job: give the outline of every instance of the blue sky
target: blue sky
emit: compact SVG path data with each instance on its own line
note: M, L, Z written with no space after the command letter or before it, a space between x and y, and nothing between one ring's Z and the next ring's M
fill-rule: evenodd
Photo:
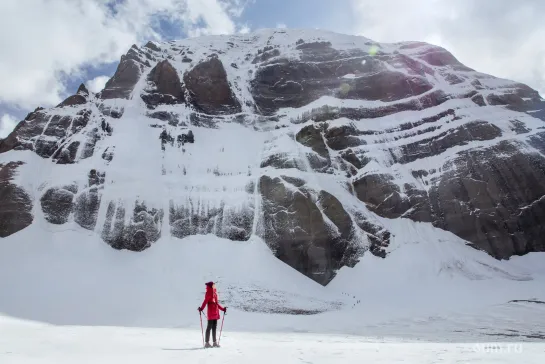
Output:
M378 41L422 40L440 45L446 48L467 65L480 71L526 83L542 92L545 91L545 26L541 16L545 11L545 2L538 0L481 0L477 2L470 0L380 0L103 0L33 0L33 6L29 7L22 1L0 1L0 80L0 137L4 136L16 123L37 106L51 107L76 91L80 83L102 85L115 71L119 58L134 43L141 45L151 39L169 40L204 34L227 34L281 26L292 28L322 28L342 33L362 35Z

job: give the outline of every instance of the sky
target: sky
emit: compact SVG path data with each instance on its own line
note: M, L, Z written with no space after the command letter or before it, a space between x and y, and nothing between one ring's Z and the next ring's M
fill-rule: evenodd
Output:
M347 34L362 35L379 42L414 41L426 41L446 48L464 64L479 71L525 83L545 94L545 0L380 0L92 0L0 0L0 123L0 138L5 137L26 114L38 107L52 107L75 92L81 83L85 83L91 91L99 91L115 71L120 56L128 51L132 44L143 45L149 40L168 40L210 34L226 34L250 32L262 28L319 28Z

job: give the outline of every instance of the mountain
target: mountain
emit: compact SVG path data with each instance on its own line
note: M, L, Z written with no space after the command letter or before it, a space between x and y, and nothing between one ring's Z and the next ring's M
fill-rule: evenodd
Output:
M141 252L168 239L209 233L233 241L250 241L250 237L261 237L277 258L324 286L330 282L341 267L354 267L366 252L386 259L401 243L467 244L500 259L545 250L545 108L545 101L531 87L471 70L443 48L420 42L378 43L366 38L319 31L285 29L230 36L209 36L133 47L122 57L115 73L102 91L94 95L83 86L55 108L33 110L0 145L0 236L6 238L37 225L50 231L85 230L115 249Z

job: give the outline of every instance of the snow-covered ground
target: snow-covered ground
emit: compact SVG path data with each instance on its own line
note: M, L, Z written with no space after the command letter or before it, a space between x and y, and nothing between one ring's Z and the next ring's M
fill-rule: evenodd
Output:
M499 342L429 343L405 340L378 339L347 335L307 334L295 333L245 333L225 331L221 341L222 349L202 349L201 330L99 327L55 326L18 321L0 317L0 362L4 364L33 363L61 364L84 363L165 363L276 363L422 363L510 363L541 364L545 358L545 344L522 342Z
M308 362L312 363L345 361L356 362L363 358L377 362L436 362L441 358L446 362L535 362L545 354L545 253L535 253L498 262L486 254L442 237L440 242L411 244L411 239L429 226L405 221L408 226L398 226L411 234L395 234L394 249L387 260L366 253L356 268L343 268L327 287L321 286L275 258L261 240L252 238L249 242L233 242L210 235L160 241L144 252L117 251L100 242L94 234L83 229L51 232L36 224L2 241L0 245L0 313L6 316L0 320L0 363L53 363L138 361L238 362ZM203 297L204 281L217 281L221 301L230 309L225 321L222 351L196 351L202 344L197 308Z
M407 226L399 226L412 234L396 235L393 252L384 260L367 253L354 268L343 268L330 284L324 287L307 278L274 257L262 241L233 242L210 235L160 241L144 252L117 251L100 242L94 234L81 229L51 232L36 224L2 241L0 251L0 363L181 363L335 363L339 362L408 363L543 363L545 356L545 253L535 253L501 262L454 241L410 244L410 238L429 226L406 221ZM196 308L202 301L205 281L218 281L220 300L229 308L219 349L203 350L199 318Z

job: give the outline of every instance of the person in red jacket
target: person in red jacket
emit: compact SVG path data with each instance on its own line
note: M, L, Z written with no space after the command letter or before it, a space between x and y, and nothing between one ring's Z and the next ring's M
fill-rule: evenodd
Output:
M199 312L203 311L205 306L208 306L207 312L207 316L208 322L206 330L206 336L205 338L206 342L205 347L209 348L211 346L209 343L210 335L210 331L212 331L213 339L213 347L220 347L216 340L216 334L217 322L220 317L219 310L226 312L228 307L224 307L219 304L218 297L215 284L212 282L206 282L206 292L204 300L201 306L198 308Z

